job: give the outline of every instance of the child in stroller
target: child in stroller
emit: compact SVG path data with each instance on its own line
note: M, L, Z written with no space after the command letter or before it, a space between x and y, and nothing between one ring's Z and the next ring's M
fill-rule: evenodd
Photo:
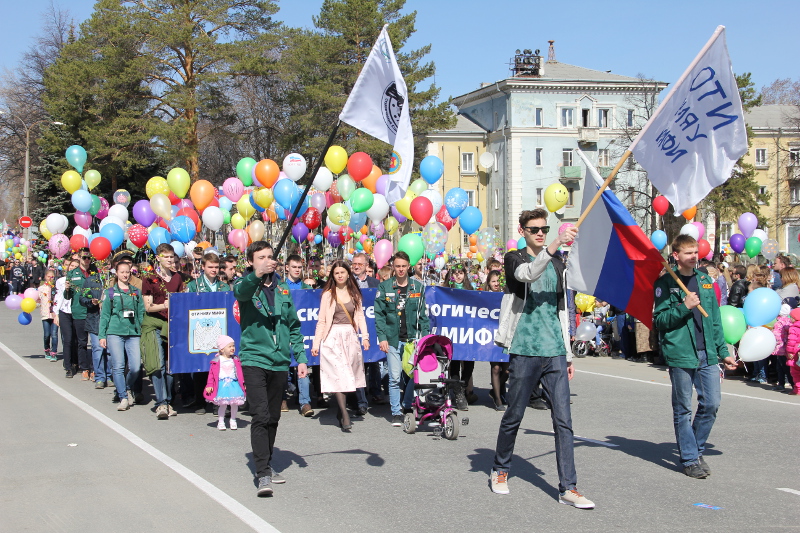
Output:
M416 431L417 425L426 422L435 427L435 434L440 432L447 440L457 440L460 425L466 425L470 422L465 416L459 425L458 415L451 402L451 393L455 390L462 390L465 384L459 380L447 378L449 366L452 359L452 343L449 338L438 335L426 335L419 340L411 362L413 366L412 373L415 393L411 412L406 413L403 426L406 433L412 434Z

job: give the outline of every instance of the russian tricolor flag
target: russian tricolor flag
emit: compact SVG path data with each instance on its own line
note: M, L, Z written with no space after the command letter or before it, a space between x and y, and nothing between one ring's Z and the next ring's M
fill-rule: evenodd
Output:
M625 311L651 328L654 299L653 286L663 267L663 258L613 192L607 189L582 223L569 255L567 266L567 283L569 288L595 297ZM581 151L577 151L587 167L586 188L584 193L582 210L585 211L592 198L603 182L597 171Z

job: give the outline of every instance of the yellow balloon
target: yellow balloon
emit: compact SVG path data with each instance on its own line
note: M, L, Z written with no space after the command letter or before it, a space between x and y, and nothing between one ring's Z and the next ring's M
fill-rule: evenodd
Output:
M84 175L84 179L90 191L100 183L101 179L101 174L96 170L87 170Z
M546 188L544 192L544 199L547 209L551 212L557 211L566 205L569 198L569 194L567 189L562 183L553 183Z
M48 240L51 238L53 234L49 230L46 225L46 220L42 220L39 226L39 230L41 235L46 239Z
M483 262L484 259L481 253L479 251L476 255L476 260L479 262Z
M398 211L405 217L411 219L410 206L411 202L416 196L412 193L409 190L404 197L400 200L396 201L394 205Z
M396 232L399 226L398 220L391 216L387 218L387 219L384 225L385 230L391 235Z
M24 298L21 303L20 308L23 312L30 313L34 311L36 307L36 301L31 298Z
M167 183L170 190L179 198L184 198L189 190L191 184L191 180L188 172L181 168L174 168L169 171L167 178Z
M231 216L230 222L233 228L238 229L242 229L246 226L246 221L244 217L238 213L236 213Z
M80 189L82 184L82 180L80 174L73 170L69 170L64 173L61 178L61 183L64 188L71 194Z
M255 203L261 208L266 209L270 207L273 202L274 198L273 194L271 190L265 187L261 187L254 190L253 195ZM255 241L261 239L252 239Z
M575 305L582 313L591 312L594 308L595 301L595 297L582 293L577 293L575 297Z
M255 213L255 209L250 202L249 194L247 194L242 196L236 204L237 208L239 214L243 216L245 220L250 219L253 215ZM241 227L236 229L242 229Z
M265 226L263 222L259 220L255 220L248 226L247 231L250 237L253 242L261 240L264 235L266 230Z
M18 252L15 254L15 258L18 259L22 259L22 254Z
M161 193L155 193L150 199L150 204L152 211L166 221L170 221L172 217L171 204L167 196Z
M146 193L148 198L152 199L154 195L158 194L162 194L167 197L168 197L170 190L168 185L167 180L160 176L156 176L147 181L146 188Z
M337 174L341 173L347 165L348 158L346 150L340 146L331 146L328 150L324 159L325 165L332 173Z

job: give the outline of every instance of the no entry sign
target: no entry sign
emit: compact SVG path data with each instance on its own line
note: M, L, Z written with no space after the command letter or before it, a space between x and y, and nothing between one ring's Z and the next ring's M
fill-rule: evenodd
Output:
M18 222L21 227L26 228L27 228L31 226L33 222L31 218L26 216L24 216L19 218Z

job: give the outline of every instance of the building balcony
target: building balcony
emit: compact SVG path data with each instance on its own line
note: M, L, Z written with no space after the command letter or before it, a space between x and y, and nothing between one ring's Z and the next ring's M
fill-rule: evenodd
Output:
M588 143L595 143L599 142L600 138L600 128L596 127L578 127L578 142L583 144Z
M562 166L560 169L560 181L577 181L581 179L582 175L582 167L578 166Z

